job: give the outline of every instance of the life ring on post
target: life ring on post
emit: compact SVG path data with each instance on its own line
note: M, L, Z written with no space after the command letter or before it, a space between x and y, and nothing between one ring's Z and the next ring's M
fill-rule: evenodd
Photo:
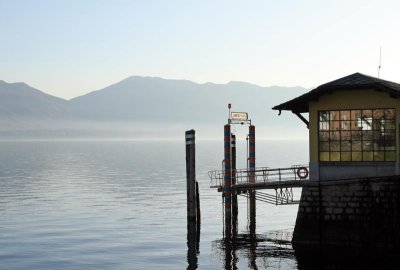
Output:
M296 172L298 177L301 179L306 179L308 177L309 173L308 169L305 167L299 167L298 169L297 167L297 172Z

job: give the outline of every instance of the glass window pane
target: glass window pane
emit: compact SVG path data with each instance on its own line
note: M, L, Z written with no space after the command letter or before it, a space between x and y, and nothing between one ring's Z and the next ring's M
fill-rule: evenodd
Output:
M331 131L336 131L340 130L340 121L329 121L329 127Z
M331 122L333 120L339 120L339 113L340 115L339 111L330 111L330 118Z
M340 134L341 137L341 140L351 140L351 132L349 131L342 131L340 132L341 136Z
M384 161L385 159L385 157L384 159L385 155L384 151L377 151L379 152L374 152L374 161Z
M385 141L389 142L389 141L393 142L394 145L395 139L395 130L386 130L385 133Z
M368 152L363 152L363 161L373 161L373 152L371 151L366 151Z
M395 109L385 109L385 118L388 119L395 119Z
M351 110L351 120L358 120L360 118L361 114L361 110Z
M352 151L361 151L362 149L361 144L362 146L361 141L352 141Z
M386 152L385 153L385 161L395 161L396 159L395 155L395 151L388 151Z
M362 161L362 152L352 152L352 161Z
M373 119L380 119L384 117L384 109L374 109L373 112Z
M350 120L350 111L348 110L344 110L346 111L340 111L340 120Z
M331 141L330 144L330 149L331 153L333 151L340 151L340 142L338 141Z
M340 151L343 152L351 151L351 141L341 141L341 147Z
M351 130L351 122L349 121L341 121L341 125L340 126L341 130Z
M320 152L320 161L329 161L329 152Z
M374 141L374 151L384 151L385 147L385 143L382 139L382 141Z
M329 121L329 111L320 111L319 114L319 121Z
M362 131L353 131L351 132L352 136L352 140L362 140Z
M360 130L361 128L362 127L358 124L361 122L357 121L351 121L351 130Z
M373 138L373 131L369 130L367 131L362 131L363 136L363 140L371 140L372 142Z
M388 145L386 144L385 148L384 146L385 151L394 151L395 149L395 145L394 144L392 145Z
M382 125L385 130L394 130L395 128L395 120L383 120L383 121Z
M330 152L330 161L340 161L340 152Z
M341 161L351 161L351 152L341 152Z
M327 121L322 121L324 122L320 122L319 127L320 130L329 130L329 122Z
M376 130L379 131L384 129L384 119L373 119L372 124L372 130Z
M361 118L363 130L371 130L372 128L372 110L362 110L362 116Z
M362 118L372 119L372 110L362 110Z
M329 139L329 132L319 132L319 141L328 141Z
M319 148L321 152L328 152L329 150L329 142L320 142L319 145L320 147Z
M340 139L340 132L338 131L332 131L334 132L330 132L330 140L333 141L339 141Z
M363 141L362 144L363 151L372 151L373 149L373 141Z
M380 131L372 131L373 135L373 140L376 141L384 140L384 132Z

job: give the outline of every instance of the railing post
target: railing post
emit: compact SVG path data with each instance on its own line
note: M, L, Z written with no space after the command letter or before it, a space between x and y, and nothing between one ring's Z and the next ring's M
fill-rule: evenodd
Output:
M281 182L281 170L282 169L278 168L279 182Z

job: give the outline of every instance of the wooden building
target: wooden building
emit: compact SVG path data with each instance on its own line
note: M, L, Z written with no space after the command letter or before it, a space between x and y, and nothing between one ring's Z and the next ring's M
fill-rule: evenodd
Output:
M329 180L396 175L400 175L399 140L400 102L400 84L357 73L324 84L305 94L272 108L281 111L285 110L291 111L299 117L309 128L310 180ZM309 113L308 121L302 114Z

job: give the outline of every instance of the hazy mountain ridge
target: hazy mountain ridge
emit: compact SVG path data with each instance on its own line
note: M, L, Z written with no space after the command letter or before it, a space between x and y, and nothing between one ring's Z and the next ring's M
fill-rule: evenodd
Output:
M18 116L24 118L39 118L43 119L65 117L65 114L68 109L68 101L60 98L49 95L24 83L7 83L0 80L0 118L9 117L13 118Z
M201 127L211 134L220 134L218 128L224 124L228 117L227 103L233 103L233 111L247 111L255 124L267 130L270 135L278 130L287 131L300 126L304 128L291 114L278 117L276 111L272 111L270 107L306 92L306 89L299 87L262 87L249 83L233 81L226 84L217 84L211 83L199 84L185 80L170 80L153 77L146 77L133 76L104 88L70 100L69 101L49 95L24 83L7 83L0 80L0 130L1 134L13 134L30 133L45 133L49 130L68 136L81 133L88 134L94 134L103 132L131 136L150 134L152 131L179 135L180 129Z

